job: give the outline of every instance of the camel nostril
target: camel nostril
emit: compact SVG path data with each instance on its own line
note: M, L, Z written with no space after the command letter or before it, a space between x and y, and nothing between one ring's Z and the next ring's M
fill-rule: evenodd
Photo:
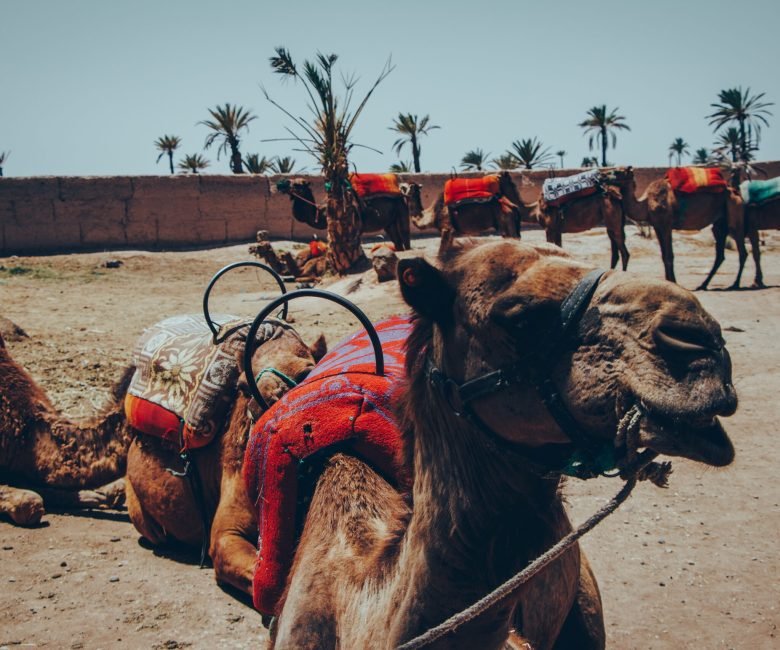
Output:
M671 324L664 324L657 327L653 332L653 338L660 349L667 352L700 355L708 354L722 350L722 345L713 336L710 332L702 328Z

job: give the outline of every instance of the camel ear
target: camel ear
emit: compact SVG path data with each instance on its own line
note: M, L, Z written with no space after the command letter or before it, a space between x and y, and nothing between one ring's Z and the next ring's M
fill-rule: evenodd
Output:
M420 315L441 325L446 325L452 321L452 308L455 296L454 290L447 282L443 274L437 269L421 258L401 259L398 266L398 276L402 295L405 301Z
M320 334L316 341L310 346L309 345L309 350L314 358L315 362L319 362L323 358L327 352L327 345L324 334Z

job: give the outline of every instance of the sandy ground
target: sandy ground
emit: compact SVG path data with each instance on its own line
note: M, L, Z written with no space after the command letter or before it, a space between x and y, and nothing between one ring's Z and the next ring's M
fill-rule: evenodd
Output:
M771 450L777 430L780 353L776 338L780 312L780 233L766 233L763 256L767 290L720 291L734 280L737 254L731 249L711 291L696 295L721 323L732 355L741 407L726 423L738 453L733 467L717 471L678 459L667 491L642 484L628 502L583 541L602 588L610 648L777 648L780 595L778 544L780 537L780 488ZM211 568L198 569L195 551L147 549L121 510L83 515L48 513L39 529L24 530L0 520L0 648L26 647L75 648L258 648L265 636L258 614L245 602L215 585ZM132 345L144 327L173 314L200 312L203 288L216 270L231 262L249 258L246 245L194 252L154 253L133 251L30 258L0 258L0 314L25 329L30 338L7 343L12 353L48 391L56 405L71 416L84 416L102 403L108 386L128 361ZM249 272L215 290L212 310L252 315L275 293L273 284ZM356 327L356 319L333 304L297 303L292 312L307 341L323 330L332 344ZM710 267L713 251L710 233L675 233L677 275L682 286L696 287ZM394 283L380 285L367 273L349 296L374 319L405 310ZM614 479L570 483L567 488L573 521L580 522L619 490ZM630 228L631 271L650 277L663 277L658 245ZM602 230L564 237L564 246L575 255L597 265L608 265L608 243ZM415 239L412 254L434 254L436 239ZM338 281L329 288L345 293L356 277ZM526 241L542 241L542 232L524 233ZM753 281L753 262L748 262L745 285ZM106 260L121 260L120 268L104 268Z

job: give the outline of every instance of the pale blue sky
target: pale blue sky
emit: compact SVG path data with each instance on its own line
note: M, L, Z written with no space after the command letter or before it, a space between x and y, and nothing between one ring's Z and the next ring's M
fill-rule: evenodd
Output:
M388 128L399 111L427 115L440 127L423 140L422 165L427 171L449 171L468 150L479 147L497 157L516 139L537 136L553 151L565 149L567 165L577 165L588 152L587 139L577 125L591 106L604 103L619 110L633 130L618 133L618 146L608 157L616 164L665 165L672 139L682 136L693 149L712 146L714 136L705 118L720 89L742 85L778 104L763 136L758 158L780 160L780 3L775 0L641 1L623 0L560 1L494 0L487 2L396 0L392 2L295 0L288 2L173 0L0 0L0 151L12 151L4 169L7 176L166 174L165 159L156 165L155 139L164 134L178 134L183 141L180 153L201 153L208 129L195 123L208 117L207 108L227 102L242 104L258 115L242 142L242 152L294 156L300 166L314 167L306 154L293 152L293 144L261 141L284 136L287 119L262 97L260 83L287 108L304 113L304 91L272 74L268 61L276 46L285 45L299 63L321 51L338 53L341 71L360 75L359 90L367 89L391 54L396 70L377 88L358 125L355 140L385 152L357 151L352 160L363 171L383 171L399 158L390 150L395 136ZM228 160L212 150L203 153L211 162L210 173L228 173Z

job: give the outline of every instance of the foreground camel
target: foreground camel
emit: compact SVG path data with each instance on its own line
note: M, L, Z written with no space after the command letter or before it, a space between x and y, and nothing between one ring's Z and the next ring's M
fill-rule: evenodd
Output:
M61 507L94 507L119 505L123 499L123 483L117 480L124 474L127 451L131 433L125 423L122 401L132 373L127 370L113 389L111 401L102 412L87 420L74 421L62 416L27 371L14 361L0 335L0 473L3 483L7 481L17 487L0 484L0 511L18 525L29 526L38 524L45 511L45 503Z
M524 204L509 172L504 171L497 174L499 183L499 195L492 201L465 202L454 209L449 208L445 203L444 191L440 193L430 207L423 211L410 213L413 222L418 229L436 228L441 234L439 253L444 252L453 246L455 237L478 234L492 230L504 237L520 237L521 222L535 221L530 214L535 205L529 206Z
M578 233L605 225L611 248L610 268L615 268L620 257L623 271L627 269L630 255L625 242L625 217L619 192L605 184L594 194L574 199L559 206L550 205L544 201L543 194L539 197L538 208L534 213L540 224L545 230L547 241L561 247L563 233Z
M650 183L641 197L636 198L636 184L632 168L628 167L617 171L612 180L620 189L622 203L627 216L639 223L649 223L655 231L660 246L666 279L675 282L672 230L701 230L710 225L715 239L716 254L712 268L697 290L705 290L725 258L726 239L730 233L737 245L739 257L739 268L737 276L731 288L738 288L747 256L744 240L745 234L744 214L742 200L738 192L730 187L718 193L700 191L686 195L675 193L665 176Z
M192 546L201 546L205 534L209 534L209 552L218 582L230 585L250 595L258 531L256 518L241 477L241 466L248 433L253 421L261 414L258 405L248 397L243 373L237 394L225 422L224 430L216 441L203 448L190 452L190 462L194 463L202 494L197 498L188 481L171 473L171 468L181 473L183 466L177 449L161 439L141 434L135 436L128 452L126 484L128 511L132 522L141 535L155 546L176 541ZM288 380L296 383L302 380L325 353L325 340L321 335L311 347L306 345L293 327L282 321L273 321L273 334L258 347L253 356L253 367L262 378L258 383L261 396L269 406L290 388Z
M643 279L628 273L608 272L598 280L591 298L581 282L591 270L550 245L534 247L511 240L466 246L440 259L441 271L420 259L402 260L398 266L402 293L414 313L414 328L407 342L406 379L397 408L408 469L414 474L411 498L404 498L363 461L339 453L328 462L318 482L298 546L272 644L276 648L395 648L470 606L571 530L562 502L560 473L574 449L574 431L594 448L615 449L619 468L641 447L721 467L733 462L734 448L716 416L732 414L738 405L720 327L689 292L669 282ZM575 546L518 591L447 636L434 647L491 649L503 647L513 623L533 649L603 647L599 611L592 596L595 588ZM543 403L534 382L554 392L575 425L562 427ZM562 302L577 286L585 299L569 330L562 329ZM638 426L616 440L619 423L632 413L639 416Z
M356 196L357 203L362 225L361 235L372 235L384 231L397 250L407 250L411 249L409 218L411 200L414 207L419 201L419 186L415 183L405 183L400 185L403 194L399 196L380 196L363 199ZM327 225L325 204L317 204L309 182L301 177L276 183L278 191L288 194L291 200L293 216L296 220L317 229L325 230Z

